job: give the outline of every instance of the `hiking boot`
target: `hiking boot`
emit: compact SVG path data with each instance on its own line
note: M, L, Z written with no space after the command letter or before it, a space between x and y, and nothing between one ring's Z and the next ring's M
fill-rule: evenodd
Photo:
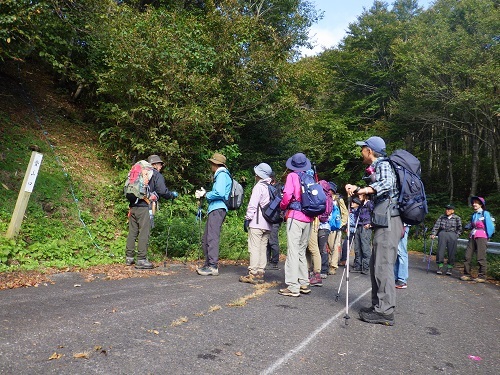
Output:
M340 261L339 264L340 267L345 267L346 263L346 261Z
M373 310L373 311L369 312L365 311L360 311L359 315L361 319L362 320L369 323L376 324L381 324L389 326L393 326L395 322L394 319L394 314L390 314L386 315L386 314L379 313Z
M283 289L280 289L279 292L280 295L295 297L299 297L300 295L300 293L298 292L293 292L291 291L287 288Z
M400 289L405 289L407 288L407 284L401 280L397 280L395 284L395 288Z
M330 267L328 273L328 275L335 275L336 273L336 268L332 267Z
M369 307L365 307L360 309L360 313L363 312L367 313L369 312L373 312L375 308L373 307L375 306L371 306Z
M471 281L473 280L471 276L466 274L462 275L460 278L460 280L465 281Z
M320 274L318 273L313 274L312 276L309 280L311 286L317 286L319 287L323 286L322 280Z
M260 284L264 283L263 276L259 274L260 275L247 274L249 275L241 276L240 275L239 281L241 282L253 284L253 285Z
M265 269L268 270L279 270L278 264L276 263L269 263L267 264Z
M141 259L140 261L139 259L135 265L135 268L138 269L150 269L154 268L154 265L146 259Z
M327 279L328 275L327 273L321 273L320 275L321 279Z
M304 284L300 286L300 293L304 294L308 294L311 293L311 288L310 290L309 286Z
M133 265L135 262L134 258L132 257L126 257L126 265L129 266Z
M478 283L484 283L486 282L486 278L482 275L477 275L479 276L472 281L474 281Z
M452 267L448 266L446 273L446 275L451 276L452 274Z
M218 268L216 267L209 266L205 266L201 268L199 268L197 269L197 273L202 276L217 276L219 275Z
M441 266L439 267L438 268L438 269L436 273L439 275L442 275L443 273L443 267Z

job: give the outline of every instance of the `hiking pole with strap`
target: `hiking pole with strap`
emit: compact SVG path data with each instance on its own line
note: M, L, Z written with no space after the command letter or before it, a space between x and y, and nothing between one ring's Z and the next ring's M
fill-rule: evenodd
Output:
M339 298L340 294L340 292L344 276L346 272L346 267L344 267L344 268L339 286L336 297L335 298L335 302L337 302ZM359 221L359 214L358 216L355 225L355 231L350 239L350 244L352 245L353 240L357 230L357 228ZM347 239L348 243L349 245L349 236L350 238L349 234ZM350 251L350 246L348 246L348 254ZM349 216L348 218L348 225L349 223ZM346 264L348 263L346 260Z
M426 273L428 273L429 272L430 264L432 253L434 241L435 238L433 238L431 242L430 251L428 256L427 269Z
M348 233L347 250L346 265L345 269L347 270L346 273L346 304L345 306L346 312L344 317L345 321L345 325L348 325L348 320L350 319L348 311L349 291L349 263L350 247L351 240L349 239L350 229L350 223L351 219L349 214L347 222L348 229ZM352 209L352 197L348 198L349 211L353 210Z
M203 197L202 197L198 199L198 209L196 214L196 218L195 220L198 224L199 245L198 255L197 266L199 266L200 258L201 260L202 242L202 201Z

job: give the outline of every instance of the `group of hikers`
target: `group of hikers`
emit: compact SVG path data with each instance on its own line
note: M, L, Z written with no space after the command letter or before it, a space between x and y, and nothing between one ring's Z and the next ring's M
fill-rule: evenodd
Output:
M393 325L396 302L396 289L405 289L408 276L408 258L406 246L409 225L403 223L398 206L399 188L396 174L387 157L385 140L375 136L355 143L360 149L363 162L366 166L365 186L346 184L347 207L335 183L318 179L310 161L303 153L296 153L286 161L287 172L283 182L277 180L272 168L265 162L254 167L255 181L244 218L243 228L248 234L248 249L250 256L248 273L240 277L239 281L254 284L263 283L266 269L278 269L279 252L278 233L281 223L286 225L287 246L284 270L286 287L279 289L279 295L294 297L311 293L310 286L321 286L324 279L336 273L338 267L346 266L348 250L354 248L355 257L351 271L369 275L371 282L371 305L359 311L360 319L366 322ZM209 161L214 180L211 190L199 189L194 193L197 200L205 199L208 203L207 217L202 240L204 264L195 271L202 276L218 276L220 232L228 210L227 203L234 183L226 165L226 156L215 152ZM486 279L486 245L494 230L491 217L485 209L485 200L480 197L471 197L474 213L469 224L471 231L462 280L473 280L470 273L472 254L476 251L480 274L474 280L481 283ZM154 267L146 258L150 228L148 202L134 198L130 201L129 232L126 249L126 263L141 269ZM461 220L454 212L454 206L447 205L445 214L438 219L432 230L431 238L438 236L438 252L436 258L439 274L443 273L445 248L449 251L446 274L450 274L454 264L457 238L462 232ZM149 184L150 191L155 192L153 200L175 198L178 194L168 190L160 172L163 162L156 154L147 158L154 168ZM265 214L274 198L270 191L279 191L279 208L282 214L281 222L271 222ZM321 211L313 212L315 199L323 205ZM304 194L310 185L316 186L316 190ZM137 260L133 257L137 240Z

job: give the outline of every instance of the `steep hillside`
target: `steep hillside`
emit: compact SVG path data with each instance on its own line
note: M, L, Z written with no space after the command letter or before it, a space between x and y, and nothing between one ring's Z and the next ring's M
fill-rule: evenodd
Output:
M74 266L117 262L116 254L120 254L124 242L126 203L119 204L121 175L112 167L112 161L98 141L98 135L92 126L83 122L84 112L82 108L68 100L69 96L57 87L52 77L39 66L22 63L0 64L0 130L2 135L0 145L0 190L3 197L0 201L0 271L20 269L37 269L41 266L61 268L67 265ZM26 212L17 241L8 241L4 238L33 149L43 154L43 161Z
M0 181L4 189L18 190L24 174L24 170L31 153L30 146L33 141L40 148L40 152L44 154L44 163L51 161L58 163L61 170L65 170L70 178L80 185L81 191L95 191L113 183L117 176L113 170L104 150L99 147L98 134L87 124L83 123L83 109L70 102L67 94L58 91L53 79L38 66L21 63L11 63L0 67L0 114L1 118L0 125L3 140L0 146ZM88 199L83 202L93 213L109 215L105 206ZM15 178L11 178L13 170Z

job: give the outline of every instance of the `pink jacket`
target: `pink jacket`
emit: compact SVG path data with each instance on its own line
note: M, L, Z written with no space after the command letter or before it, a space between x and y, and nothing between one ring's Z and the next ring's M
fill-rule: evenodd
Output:
M245 217L246 220L251 220L248 227L259 229L267 230L271 230L272 226L269 222L266 221L262 215L259 204L261 208L268 203L270 199L269 194L268 185L271 181L271 178L261 180L254 185L250 199L247 209Z
M300 202L301 198L301 187L299 177L297 173L291 172L287 176L283 192L283 198L280 204L280 208L283 210L288 210L286 213L286 218L292 218L299 221L308 223L313 221L314 219L297 210L287 209L290 203L295 200Z

